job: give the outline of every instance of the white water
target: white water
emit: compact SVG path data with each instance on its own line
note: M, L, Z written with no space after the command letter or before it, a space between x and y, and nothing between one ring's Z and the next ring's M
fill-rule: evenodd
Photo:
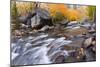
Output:
M28 37L25 39L21 39L17 40L20 41L19 43L18 44L14 43L11 44L12 47L10 48L12 49L13 46L12 55L12 60L11 58L12 64L17 65L21 65L36 64L46 64L53 63L53 60L52 62L50 56L52 57L54 54L59 53L61 53L58 55L61 55L68 56L68 52L64 50L63 51L59 49L60 47L60 46L69 44L70 43L72 42L68 40L65 40L65 37L57 38L51 38L41 39L49 36L47 35L42 35L34 37L30 36ZM47 55L48 51L52 51L51 52L49 56L48 57L48 53ZM23 51L19 51L22 53L18 53L17 49L18 50L22 50ZM27 43L25 44L21 44L20 46L20 43L20 42L22 43L25 42ZM29 43L32 41L35 41L33 43ZM46 46L51 45L48 47ZM34 46L35 45L35 47L31 47ZM50 47L54 46L53 47L53 48ZM27 38L29 39L28 41Z

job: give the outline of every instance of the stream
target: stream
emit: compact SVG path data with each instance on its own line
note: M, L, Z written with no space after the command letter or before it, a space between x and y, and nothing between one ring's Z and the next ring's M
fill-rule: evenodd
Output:
M32 14L36 16L32 16L30 15L27 17L26 18L20 17L21 21L20 19L21 23L23 21L21 29L17 30L16 30L12 33L11 40L11 65L24 65L41 64L45 64L62 63L75 62L92 61L96 60L95 56L96 50L95 46L96 47L95 43L96 43L95 39L96 35L96 31L95 30L96 26L95 22L91 23L87 22L79 23L76 21L72 21L68 23L65 23L68 21L64 21L64 23L56 24L58 25L53 25L51 21L52 21L51 17L49 17L48 12L41 9L37 9L36 11L36 15L34 14ZM33 28L32 29L30 32L29 27ZM26 25L24 24L25 22L26 24Z
M88 37L88 38L93 36L95 34L91 33L93 34L87 34L89 35L81 36L84 34L78 33L84 31L82 32L85 32L85 30L80 27L83 25L77 26L79 25L74 26L76 25L72 26L73 27L69 26L66 28L70 28L70 30L68 36L71 36L67 38L63 36L59 36L55 35L57 36L51 34L51 35L47 33L44 33L44 31L35 33L36 34L29 34L25 36L18 38L12 39L11 42L11 64L14 65L25 65L40 64L47 64L58 63L73 62L79 61L79 59L77 60L76 57L79 56L82 57L83 59L84 55L82 55L80 56L80 54L76 51L82 47L82 44L86 37ZM90 56L86 50L84 50L87 54L86 56L90 57L88 59L88 61L90 61L94 60L94 58ZM75 60L70 60L72 61L67 60L72 54L74 59ZM76 32L78 29L78 32L77 34ZM79 31L81 29L82 31ZM83 60L82 58L81 61ZM75 32L73 32L74 30ZM87 61L86 59L85 61ZM72 35L69 35L70 34ZM74 54L76 55L73 55Z
M42 34L41 32L39 36L32 37L34 36L29 36L25 38L22 38L15 41L17 42L14 42L10 45L12 45L11 50L12 48L11 52L12 50L12 56L11 60L13 60L12 63L12 64L17 65L22 65L37 64L48 64L53 62L54 60L51 61L52 57L58 53L59 53L59 57L61 55L68 56L68 52L64 50L60 50L60 49L62 45L66 45L72 42L72 41L69 40L65 40L65 37L56 38L52 37L48 37L48 35L43 33Z

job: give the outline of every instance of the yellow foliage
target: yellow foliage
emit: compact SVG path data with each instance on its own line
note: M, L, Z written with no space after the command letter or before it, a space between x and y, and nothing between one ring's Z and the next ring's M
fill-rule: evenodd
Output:
M78 11L74 9L70 9L69 8L68 13L66 17L70 20L72 21L77 20L80 18L80 15Z
M53 16L58 12L62 13L61 14L65 15L69 12L67 12L68 9L66 5L62 4L48 4L49 7L48 7L51 14L51 16Z
M63 14L63 16L67 19L72 21L75 20L80 20L87 16L88 12L87 11L86 6L81 6L75 9L69 8L68 9L67 5L63 4L48 4L48 7L51 14L51 16L55 16L57 12L61 12L59 13ZM69 6L70 6L70 5L69 4Z
M66 19L72 20L76 20L79 19L79 12L77 10L68 8L67 5L63 4L51 4L47 5L49 6L49 11L51 12L51 16L55 16L56 13L59 12L64 15Z

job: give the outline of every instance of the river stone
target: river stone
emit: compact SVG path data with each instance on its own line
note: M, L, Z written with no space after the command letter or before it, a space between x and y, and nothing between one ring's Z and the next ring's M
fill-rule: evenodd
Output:
M66 62L79 62L80 60L80 62L85 60L84 48L83 50L83 48L79 48L73 51L69 51L69 55L67 59L66 58Z
M76 21L72 21L68 23L69 27L71 25L75 25L79 23Z
M84 39L85 38L77 38L76 40L76 38L71 42L73 43L67 44L67 45L71 47L78 48L80 48L82 46Z
M84 52L86 56L86 61L94 61L96 57L96 48L95 37L91 37L86 39L84 44L83 47L85 49Z
M84 41L84 47L86 48L91 45L92 41L92 38L91 37L87 39Z
M66 58L67 58L68 54L69 55L67 51L63 50L64 51L58 51L51 56L51 61L54 63L64 63Z
M66 45L62 45L64 46L61 46L61 50L67 50L68 51L77 49L75 47Z
M54 63L64 63L64 59L65 60L63 55L58 56L55 60Z
M78 28L73 29L75 28L71 29L70 28L68 34L74 36L81 35L79 34L84 34L88 33L88 30L87 29L82 27L78 27Z
M18 18L20 22L26 25L30 26L31 24L31 18L35 16L36 14L37 13L32 13L30 12L25 15L21 16Z
M85 60L88 61L94 61L96 58L96 54L90 49L92 48L87 48L89 49L85 49L84 51L86 58Z
M43 27L38 31L45 31L49 29L49 26L47 25Z

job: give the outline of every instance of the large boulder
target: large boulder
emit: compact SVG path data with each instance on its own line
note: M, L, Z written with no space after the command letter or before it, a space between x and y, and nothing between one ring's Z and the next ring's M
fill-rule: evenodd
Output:
M52 20L48 11L45 10L40 8L38 8L35 10L36 14L35 16L31 18L31 27L37 29L39 29L46 25L50 26L54 25L52 24Z
M44 9L40 8L36 8L36 9L24 16L19 17L19 21L24 24L27 25L28 25L28 27L32 28L39 29L46 25L50 26L54 25L52 23L52 19L49 12Z
M18 19L19 19L20 23L27 25L28 25L29 28L31 25L31 18L36 15L35 11L34 13L29 12L28 14L27 12L27 15L20 16Z

